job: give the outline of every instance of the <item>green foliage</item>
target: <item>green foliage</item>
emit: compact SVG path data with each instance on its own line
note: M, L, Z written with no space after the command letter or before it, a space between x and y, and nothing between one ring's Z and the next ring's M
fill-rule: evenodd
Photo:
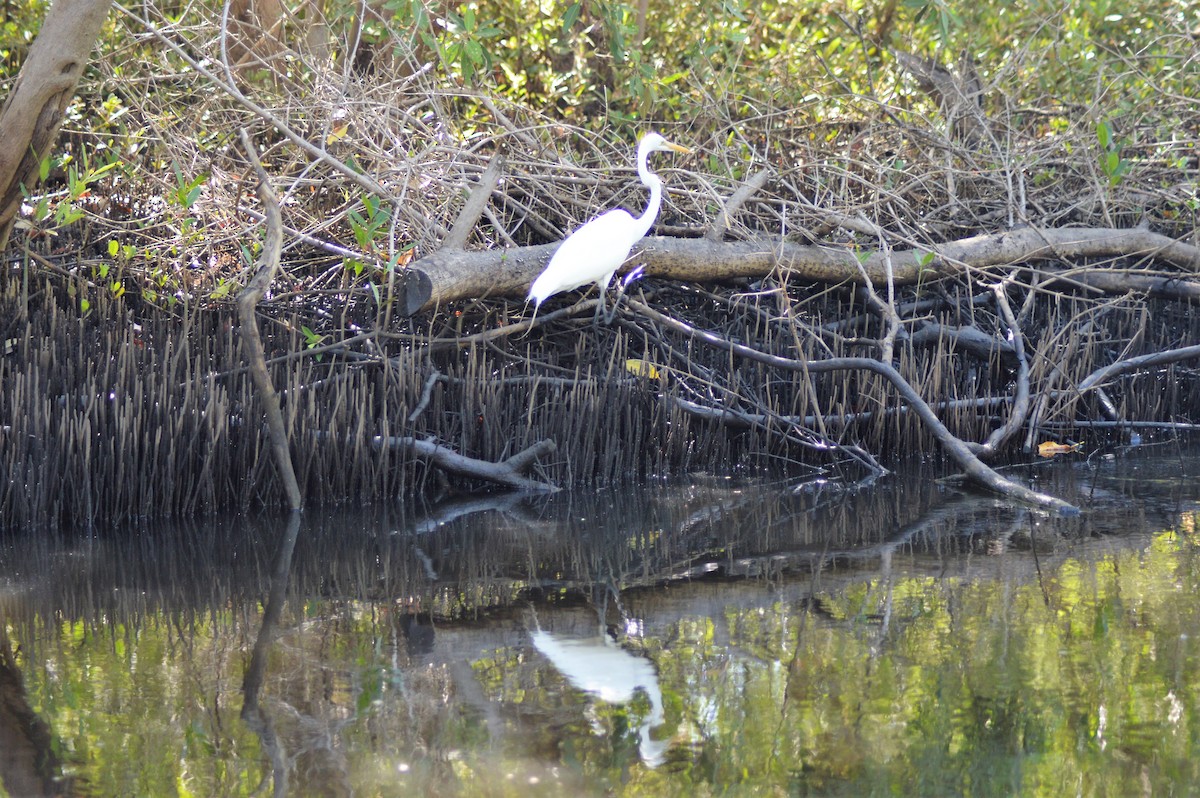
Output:
M363 212L352 210L348 212L347 216L357 244L365 252L376 252L380 248L378 239L386 233L391 220L391 212L386 208L382 207L382 199L367 194L363 198ZM356 272L361 273L361 264Z
M913 26L919 26L924 20L928 19L928 23L936 32L938 42L943 49L950 49L954 43L954 34L964 26L961 16L944 0L933 0L929 3L925 0L904 0L903 7L913 15Z
M24 59L29 47L36 35L49 4L43 0L6 0L3 14L0 18L0 75L7 73L14 74Z
M226 299L236 286L234 281L219 277L217 281L217 286L209 295L211 299L218 300Z
M1024 84L1065 104L1092 102L1098 69L1105 69L1104 52L1133 54L1167 29L1163 8L1134 6L1122 0L1099 0L1067 7L1042 3L1016 10L1004 0L965 4L944 0L903 0L899 3L848 0L832 3L777 0L751 4L745 0L652 6L640 30L637 3L618 1L551 0L536 4L517 4L496 0L462 3L442 11L424 0L390 0L387 7L409 46L428 48L447 75L467 83L489 84L500 93L583 126L618 125L643 120L683 121L711 114L713 101L735 95L749 112L775 106L841 112L861 94L886 99L893 93L910 94L884 54L892 47L951 60L961 50L970 53L987 73L1007 72L1005 89ZM1148 91L1144 76L1119 74L1107 81L1112 106L1122 106ZM1186 84L1186 65L1176 55L1150 67L1181 89ZM925 104L928 98L911 94L908 103Z
M301 332L305 339L306 347L310 349L317 348L323 344L327 336L316 333L307 326L301 326Z
M469 3L446 9L443 15L432 14L421 0L388 0L383 8L392 14L394 23L409 31L407 42L410 47L419 42L434 52L446 73L455 76L470 85L489 73L493 67L493 51L491 41L502 35L503 31L494 25L480 20L477 4Z
M53 165L66 168L66 191L54 204L53 217L50 216L50 207L53 200L48 193L34 200L30 192L23 187L23 194L27 201L35 202L33 218L38 223L47 223L41 232L49 232L72 225L85 217L85 212L78 204L89 195L92 186L103 179L107 174L123 165L120 161L111 157L94 167L89 162L89 157L85 151L80 165L70 157L44 158L39 166L39 180L44 183Z
M1096 131L1101 150L1099 158L1099 164L1102 172L1108 179L1110 186L1114 187L1119 184L1131 167L1129 161L1121 157L1121 151L1127 142L1114 140L1112 126L1108 121L1101 121L1097 126Z
M186 177L177 163L172 165L176 181L175 189L171 199L179 207L186 210L191 210L200 195L203 184L207 181L207 175L199 175L191 179Z

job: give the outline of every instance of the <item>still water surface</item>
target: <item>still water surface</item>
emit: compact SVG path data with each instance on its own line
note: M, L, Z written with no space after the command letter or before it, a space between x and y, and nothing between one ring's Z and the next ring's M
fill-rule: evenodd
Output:
M50 788L95 796L356 795L1186 795L1200 788L1200 456L1169 447L1041 464L1019 474L1085 508L1078 518L1059 518L938 483L918 469L867 487L828 483L748 482L707 477L620 491L462 500L433 507L360 509L144 528L88 537L23 534L4 538L0 559L4 694L38 713L41 735L0 712L0 748L51 754L72 778ZM2 765L6 790L16 796L39 788L35 767L10 754Z

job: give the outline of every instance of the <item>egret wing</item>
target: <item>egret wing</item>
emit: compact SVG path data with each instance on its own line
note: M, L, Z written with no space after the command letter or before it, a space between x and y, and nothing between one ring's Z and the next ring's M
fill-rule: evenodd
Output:
M583 225L568 237L555 252L547 267L532 285L529 297L540 303L553 294L574 289L594 282L606 285L611 276L627 257L637 237L633 236L635 221L629 213L620 208L607 212Z

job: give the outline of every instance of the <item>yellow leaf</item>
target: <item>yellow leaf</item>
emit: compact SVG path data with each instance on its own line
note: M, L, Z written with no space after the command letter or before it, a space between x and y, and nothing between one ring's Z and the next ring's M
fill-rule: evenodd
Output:
M636 376L645 377L651 379L658 379L660 376L660 370L653 364L647 361L639 359L629 359L625 361L625 367L627 371Z
M1082 443L1073 443L1063 444L1051 441L1042 442L1038 447L1038 452L1039 456L1049 458L1061 454L1076 452L1081 451Z
M334 127L327 137L326 142L326 146L336 143L346 136L350 127L349 122L345 123L342 123Z

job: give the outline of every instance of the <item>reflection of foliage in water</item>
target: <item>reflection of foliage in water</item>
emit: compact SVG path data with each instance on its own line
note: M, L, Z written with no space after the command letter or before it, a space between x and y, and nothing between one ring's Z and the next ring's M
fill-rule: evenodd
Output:
M667 794L719 791L730 785L771 789L923 794L1122 794L1200 779L1195 726L1200 667L1188 644L1200 625L1200 577L1191 516L1178 530L1160 533L1144 550L1041 563L1043 581L1027 573L1021 557L997 578L929 577L927 559L894 565L890 576L823 573L811 601L751 581L725 593L724 609L710 617L693 613L655 626L657 593L628 597L648 622L642 645L658 666L667 722L656 734L674 737L672 761L653 771L639 764L634 729L646 706L605 706L570 690L529 647L516 624L438 628L444 659L406 649L402 624L390 605L311 598L287 604L262 698L297 769L292 783L305 795L341 781L360 795L390 795L402 786L446 794L580 793ZM15 632L33 705L42 713L96 795L230 794L251 791L268 772L257 740L239 720L241 678L259 618L226 608L186 620L159 612L104 631L88 623L47 621Z
M1185 640L1200 620L1195 601L1198 574L1191 538L1164 532L1146 552L1117 554L1094 564L1068 560L1047 576L1045 595L1037 582L902 579L889 586L876 580L821 599L829 615L823 620L788 606L732 612L727 620L742 658L706 644L701 628L658 653L660 664L667 668L681 647L693 655L679 663L679 679L691 680L691 705L719 707L716 717L686 719L706 747L717 746L715 782L738 781L742 772L758 783L788 783L789 778L811 787L833 787L846 780L882 793L900 788L913 794L1082 793L1130 794L1146 780L1162 785L1195 781L1197 739L1190 733L1200 679ZM890 624L880 621L890 600Z

